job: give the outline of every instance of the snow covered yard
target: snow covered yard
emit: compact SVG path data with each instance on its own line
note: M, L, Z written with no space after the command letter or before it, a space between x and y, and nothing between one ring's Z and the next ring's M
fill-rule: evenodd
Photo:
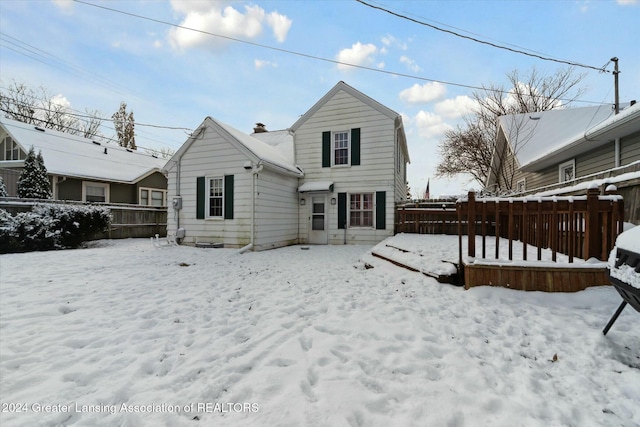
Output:
M298 246L240 256L236 250L175 247L155 249L147 239L96 242L91 249L0 255L0 423L3 427L28 425L145 426L171 425L328 426L521 425L640 426L640 316L632 310L624 311L606 338L601 331L622 299L612 287L600 287L573 294L529 293L483 286L467 291L394 266L371 256L367 246L313 246L304 251ZM424 236L422 253L458 249L440 236Z

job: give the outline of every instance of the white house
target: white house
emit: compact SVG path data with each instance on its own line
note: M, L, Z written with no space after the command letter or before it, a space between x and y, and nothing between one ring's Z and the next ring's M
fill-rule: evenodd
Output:
M343 82L339 82L289 129L267 133L259 126L251 136L208 117L167 163L169 199L175 202L169 206L168 233L175 234L186 243L221 243L228 247L261 250L298 243L320 244L375 243L394 234L394 204L406 198L406 164L409 158L401 116Z

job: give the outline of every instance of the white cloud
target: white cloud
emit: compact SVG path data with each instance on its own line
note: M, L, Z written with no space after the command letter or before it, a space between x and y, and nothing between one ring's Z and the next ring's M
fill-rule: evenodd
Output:
M626 5L634 5L639 3L639 0L617 0L617 4L625 6Z
M447 99L437 103L434 108L434 111L440 115L449 118L456 118L461 117L472 112L476 104L475 100L465 95L463 96L458 96L451 99Z
M73 0L53 0L53 2L57 7L66 12L70 12L73 7Z
M172 6L175 11L185 15L184 19L180 22L180 26L195 29L222 36L237 38L254 39L262 34L264 23L271 28L275 37L278 42L284 42L292 23L289 18L276 12L266 14L264 9L256 5L244 5L244 13L230 6L223 7L222 2L182 1L171 1ZM217 47L224 43L226 39L183 28L172 28L168 36L170 43L174 48L183 49L200 46L211 47Z
M407 50L407 44L401 41L395 37L391 35L387 34L387 35L382 37L381 40L382 44L387 47L391 47L394 46L402 50Z
M272 29L277 41L281 43L285 41L287 35L290 28L292 24L292 20L286 16L276 12L272 12L267 15L267 23Z
M441 116L433 113L421 110L415 117L414 121L421 137L428 138L435 138L443 135L445 131L453 128L443 121Z
M61 94L57 94L51 98L51 104L59 106L63 108L63 109L67 109L71 107L71 104L66 97Z
M404 55L400 57L400 62L406 65L410 70L414 72L418 72L421 71L421 67L417 65L417 63L413 60L408 57Z
M378 48L372 44L363 44L359 42L353 44L351 48L347 48L340 51L336 57L338 62L356 65L370 65L373 63L375 54L378 52ZM343 70L350 69L349 65L338 64L339 69Z
M442 98L446 92L446 87L444 84L436 82L429 82L422 85L415 84L410 88L403 90L400 94L400 98L409 103L427 103Z
M270 61L264 60L256 59L255 58L254 63L255 68L259 70L260 69L267 67L277 68L278 64Z

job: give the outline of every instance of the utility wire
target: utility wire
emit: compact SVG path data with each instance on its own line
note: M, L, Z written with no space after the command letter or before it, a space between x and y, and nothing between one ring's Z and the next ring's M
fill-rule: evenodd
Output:
M84 130L68 126L63 128L67 130L60 130L43 126L48 130L60 133L66 135L51 134L49 135L62 139L73 141L80 139L90 140L99 139L106 143L113 143L122 148L128 148L120 146L119 142L114 138L98 134L96 134L90 137L86 137L81 134L74 134L67 131L71 130L77 132L83 133ZM28 125L37 126L44 124L53 125L58 125L58 124L48 120L36 118L37 123L32 123L20 120L16 120ZM146 155L154 155L147 152L147 154L137 150L138 149L147 150L153 152L160 152L161 150L157 148L146 147L136 144L137 148L132 151ZM0 111L11 114L15 116L20 116L26 119L33 119L33 118L24 114L13 112L0 108ZM175 148L166 146L162 148L175 150ZM7 126L15 126L14 124L6 123ZM40 132L33 129L26 129L35 132ZM146 139L151 139L149 138L142 137Z
M61 69L82 78L94 81L110 89L122 94L127 94L127 92L134 92L122 86L88 70L63 59L51 53L29 44L6 33L0 31L0 47L7 49L52 67Z
M98 120L109 122L114 122L113 118L109 118L101 117L96 115L84 114L80 113L79 110L76 110L66 107L65 108L64 114L76 117L85 118L94 118ZM194 129L183 127L167 126L143 123L138 122L134 122L134 125L138 126L174 130L182 130L192 132ZM12 100L12 103L30 107L37 110L47 111L48 109L44 107L40 107L23 102ZM43 101L43 100L35 96L25 94L23 95L39 101ZM0 86L0 89L6 90L10 90L10 88ZM78 111L78 113L74 113L69 111ZM2 110L3 111L10 113L9 111Z
M362 0L354 0L357 2L373 9L379 10L400 18L446 33L462 38L470 40L478 43L487 45L496 48L537 58L542 60L555 62L583 68L592 69L601 72L611 72L601 67L597 67L574 62L556 59L511 48L482 40L439 27L401 14L385 8L368 3Z
M128 16L177 28L195 32L211 36L241 43L261 48L306 58L330 63L338 65L343 65L365 70L372 71L389 75L423 81L439 83L453 86L485 91L486 87L451 82L423 77L380 69L361 65L348 63L332 59L317 56L301 52L289 50L240 39L228 36L212 33L207 31L184 26L166 21L116 9L102 5L95 4L82 0L73 0L74 2ZM599 102L578 100L571 100L574 102L594 104L599 104ZM502 90L499 92L509 94L509 90ZM594 69L602 71L599 67Z

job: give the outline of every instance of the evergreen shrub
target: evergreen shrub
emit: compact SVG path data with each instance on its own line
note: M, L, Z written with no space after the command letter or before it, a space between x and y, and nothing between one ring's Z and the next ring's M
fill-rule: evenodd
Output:
M107 231L110 223L110 213L108 208L96 206L82 206L47 204L38 204L29 212L25 212L12 216L6 211L0 208L0 253L9 253L74 248L80 247L82 243L90 239L97 233Z

